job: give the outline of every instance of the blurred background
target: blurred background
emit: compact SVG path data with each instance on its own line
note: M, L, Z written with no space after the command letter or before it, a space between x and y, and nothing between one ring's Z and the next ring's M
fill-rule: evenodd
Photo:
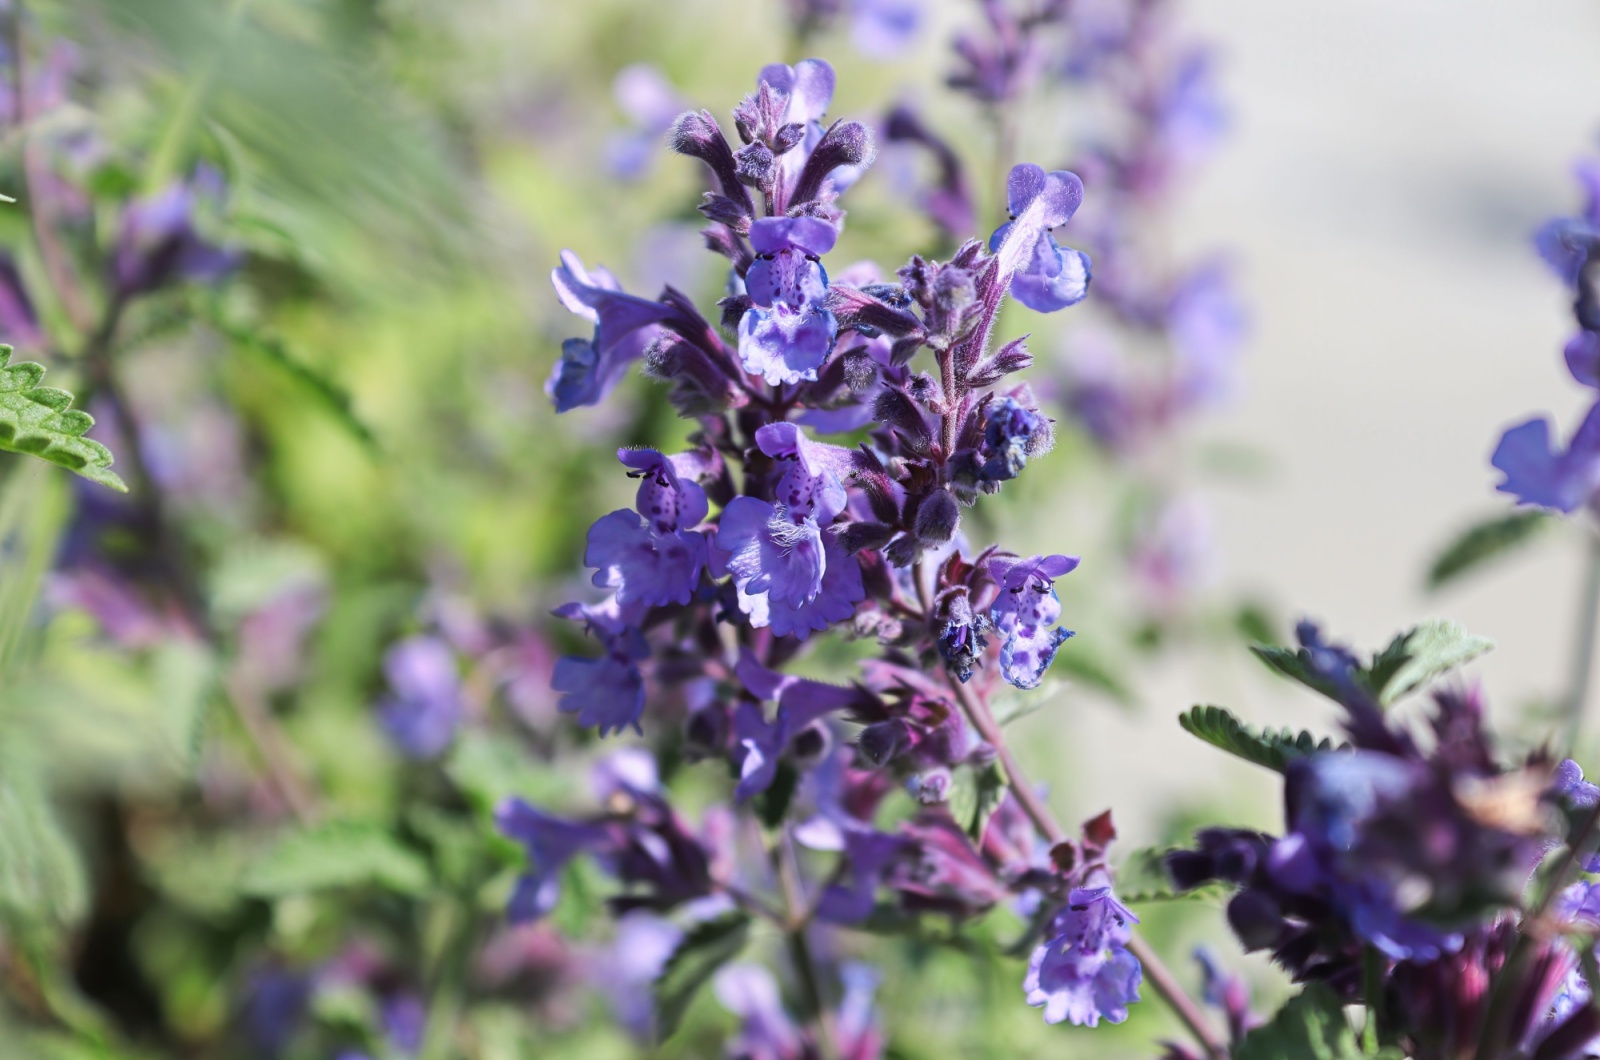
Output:
M24 1056L330 1056L409 1004L395 953L439 950L459 907L406 889L403 857L376 894L275 881L263 866L313 856L272 844L307 801L345 820L395 825L472 879L477 833L459 823L511 790L561 801L595 743L555 713L551 660L579 642L545 616L582 592L584 532L632 492L611 464L617 445L676 446L686 434L659 386L633 373L604 404L556 416L544 387L564 340L587 329L555 300L548 273L566 247L647 294L669 279L709 311L725 280L697 237L700 173L662 147L666 117L692 105L726 117L765 63L800 59L785 0L476 0L9 1L2 189L21 201L0 211L3 338L85 399L133 492L125 498L23 456L0 455L0 881L7 1021ZM1222 122L1202 164L1183 171L1146 235L1164 259L1225 261L1246 326L1229 395L1149 455L1111 455L1065 412L1057 447L968 528L1020 550L1082 554L1084 568L1060 587L1077 661L1043 709L1016 724L1022 756L1067 822L1113 808L1128 847L1178 841L1197 820L1275 828L1276 779L1193 742L1174 719L1193 703L1222 703L1258 725L1331 728L1332 711L1251 658L1249 639L1285 641L1302 615L1369 651L1427 616L1447 616L1498 645L1474 670L1510 749L1540 744L1567 689L1584 545L1568 527L1546 528L1527 550L1428 592L1427 567L1464 527L1508 511L1487 458L1504 426L1545 410L1567 431L1584 412L1582 391L1560 368L1568 299L1532 251L1531 231L1579 201L1571 167L1600 137L1600 9L1579 0L1356 2L1310 8L1260 0L1170 4L1180 33L1209 49ZM1016 958L921 940L891 942L880 999L894 1056L1146 1055L1165 1018L1150 1004L1127 1027L1089 1032L1046 1027L1021 1001ZM892 105L910 102L966 163L982 237L1001 219L985 108L948 87L952 36L982 22L976 2L921 0L914 33L889 57L840 17L805 42L839 74L832 114L880 125ZM474 1057L647 1056L595 984L616 959L598 925L590 950L542 934L508 940L470 1015ZM378 720L396 685L392 646L419 634L449 645L471 731L441 770L416 770ZM852 192L838 262L949 251L915 202L928 160L885 143L879 163ZM1062 402L1106 319L1087 309L1045 319L1008 309L1006 334L1033 331L1035 389ZM1014 154L1053 167L1073 163L1105 116L1079 91L1029 101ZM1150 585L1128 481L1182 478L1182 573ZM1284 989L1263 962L1236 957L1213 904L1150 909L1150 931L1175 962L1208 939L1268 995ZM727 1017L705 998L664 1056L713 1055ZM593 919L577 899L556 919L567 929ZM168 250L130 265L161 224ZM304 874L363 886L318 859Z

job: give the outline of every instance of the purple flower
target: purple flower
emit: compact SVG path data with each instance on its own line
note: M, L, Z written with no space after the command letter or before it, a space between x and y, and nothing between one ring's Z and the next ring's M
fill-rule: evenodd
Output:
M609 167L614 175L623 180L639 180L646 174L654 157L660 150L666 134L677 116L688 107L659 69L649 63L637 63L620 70L613 81L613 99L632 125L630 130L613 136L608 146Z
M938 648L951 670L963 684L969 681L987 648L985 633L991 626L987 615L973 613L967 593L953 594L943 607L945 619L938 636Z
M868 57L881 60L893 58L903 53L914 41L920 30L923 20L923 0L855 0L851 23L851 40L857 50Z
M1039 686L1060 645L1074 632L1055 626L1060 614L1059 600L1053 588L1053 580L1074 570L1080 562L1076 557L1049 555L1019 560L1014 558L991 560L991 573L1000 590L988 613L997 633L1004 638L1001 653L1002 672L1008 682L1021 689L1029 689Z
M879 1025L874 999L879 980L876 970L862 962L847 962L839 970L844 993L839 1005L835 1028L842 1060L880 1060L884 1051L884 1035Z
M778 707L774 720L768 722L759 704L746 700L735 708L733 723L740 775L735 796L741 801L766 790L774 779L780 757L789 749L792 740L828 714L848 707L858 695L855 689L777 673L760 665L746 649L736 665L736 676L756 700L777 701Z
M740 1021L739 1034L729 1045L729 1055L757 1060L800 1060L807 1055L805 1043L798 1029L783 1007L775 981L765 967L745 962L729 964L720 970L713 981L713 990L719 1002Z
M1006 254L1015 263L1009 291L1017 301L1041 313L1051 313L1078 303L1087 295L1091 272L1089 255L1057 245L1050 230L1069 221L1084 197L1082 182L1076 175L1065 171L1045 172L1041 166L1026 163L1015 166L1009 174L1007 185L1008 210L1012 221L998 228L990 237L990 251L997 253L1013 237L1018 241Z
M1138 1001L1143 968L1127 948L1137 918L1114 898L1109 888L1073 889L1066 906L1051 922L1051 940L1033 950L1024 984L1028 1005L1045 1009L1045 1021L1052 1024L1068 1020L1077 1025L1095 1027L1102 1018L1118 1024L1128 1017L1127 1005Z
M637 733L642 731L637 723L644 706L644 681L637 664L651 654L642 633L625 616L614 599L596 608L571 603L555 610L557 616L585 621L587 631L599 640L606 653L598 659L563 657L556 662L550 687L563 694L557 708L564 713L575 713L580 726L597 726L601 737L631 725Z
M550 815L519 798L505 799L495 810L495 824L501 833L523 845L530 861L529 871L518 879L507 909L508 916L515 924L540 919L553 910L560 898L560 874L569 860L585 851L603 853L610 849L612 837L604 826L571 821Z
M1194 270L1173 291L1167 309L1166 324L1176 362L1178 397L1186 407L1215 404L1228 396L1234 388L1234 367L1246 330L1246 318L1228 271L1218 263L1210 263Z
M618 1022L638 1039L648 1038L652 1030L654 1003L651 987L682 939L684 932L670 921L647 911L637 910L617 920L614 939L594 967L594 985L608 998Z
M1491 459L1491 464L1506 476L1496 489L1514 496L1519 504L1540 506L1570 513L1590 499L1600 481L1600 403L1587 414L1564 451L1558 453L1552 448L1550 420L1541 417L1508 429L1503 435Z
M849 866L849 875L843 881L829 884L824 892L818 907L818 914L822 919L839 924L855 924L865 920L873 911L877 889L886 871L904 852L907 845L904 837L871 829L851 819L841 823L842 848Z
M1592 218L1568 218L1562 217L1547 222L1535 233L1534 240L1536 251L1569 288L1577 283L1582 269L1600 246L1600 222Z
M656 325L674 314L672 306L626 294L615 277L601 266L588 271L574 253L565 249L561 254L561 265L552 271L551 280L562 303L570 311L594 324L593 338L565 340L562 355L545 387L559 412L596 404L614 387L632 360L642 355Z
M769 64L758 73L757 83L788 100L780 124L801 126L805 132L797 147L777 157L777 181L782 201L786 204L793 203L790 197L810 156L825 134L820 121L831 103L835 85L835 74L830 64L820 59L805 59L793 65Z
M828 277L818 258L832 249L838 234L832 224L814 217L756 219L749 236L756 255L744 282L753 307L744 314L739 325L739 353L745 369L774 385L817 379L817 370L830 354L837 332L837 320L826 306Z
M398 643L387 652L384 667L391 694L378 706L380 718L389 736L406 755L419 759L435 758L451 744L462 718L460 679L454 654L444 641L432 636L414 636Z
M705 537L691 529L705 519L709 507L701 486L678 475L672 461L653 449L633 450L618 450L618 459L630 469L629 475L641 479L635 510L617 510L601 518L590 528L584 564L597 569L592 581L598 587L615 589L618 604L654 607L691 602L705 559Z
M725 507L713 544L714 553L734 579L740 607L756 627L770 626L777 635L804 638L848 617L865 594L859 565L827 528L846 505L846 496L837 473L846 466L847 450L809 441L795 424L782 423L765 425L756 432L758 449L774 460L779 470L774 504L749 496L736 497Z
M386 1037L397 1052L405 1056L415 1055L422 1046L427 1024L427 1012L422 1000L416 993L407 990L396 993L384 1000L381 1009L381 1016Z
M222 191L220 176L210 169L201 169L190 181L174 184L155 195L130 204L123 216L113 259L113 276L118 297L129 298L181 282L213 283L234 272L243 258L237 250L217 246L205 240L195 227L194 216L198 205L219 201Z
M274 1060L285 1053L308 1013L315 987L315 978L311 974L270 966L254 970L247 978L240 1017L244 1032L250 1043L259 1053Z

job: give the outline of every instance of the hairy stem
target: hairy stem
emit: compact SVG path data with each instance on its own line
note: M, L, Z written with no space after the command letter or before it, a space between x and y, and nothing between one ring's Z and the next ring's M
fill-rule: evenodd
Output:
M1587 534L1585 572L1573 642L1568 690L1564 709L1562 745L1569 754L1575 747L1581 730L1591 676L1596 636L1600 631L1600 531L1590 529Z
M1067 835L1045 802L1029 781L1006 742L1003 732L986 705L970 688L946 675L949 683L968 718L983 739L993 747L1010 783L1010 791L1037 829L1054 845L1065 840ZM1135 933L1127 947L1141 963L1146 980L1213 1060L1226 1060L1228 1053L1226 1045L1209 1025L1199 1006L1188 994L1172 973L1143 939Z

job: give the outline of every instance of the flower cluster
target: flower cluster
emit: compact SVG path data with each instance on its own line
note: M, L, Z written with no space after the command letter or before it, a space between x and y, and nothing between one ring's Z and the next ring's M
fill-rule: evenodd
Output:
M1554 445L1550 420L1541 416L1504 431L1490 462L1504 477L1496 489L1513 496L1519 505L1533 505L1568 514L1593 503L1600 480L1600 402L1595 401L1563 450ZM1600 232L1600 160L1588 159L1578 165L1575 172L1586 193L1581 214L1552 220L1539 229L1534 240L1541 257L1571 293L1577 331L1564 347L1564 360L1572 378L1583 386L1600 390Z
M500 805L498 827L525 847L529 866L510 903L513 918L538 919L554 909L566 865L586 854L621 884L614 908L678 911L710 932L725 914L760 915L781 904L791 931L806 933L882 917L976 916L1007 900L1035 913L1048 932L1026 976L1025 996L1053 1022L1120 1022L1139 995L1141 963L1128 948L1134 917L1114 897L1105 851L1114 835L1108 814L1088 823L1081 839L1050 842L998 758L987 704L1002 680L1022 690L1038 687L1067 637L1055 582L1079 566L1077 557L968 549L961 510L1020 476L1052 446L1053 426L1028 388L1008 378L1032 363L1021 339L991 347L998 312L1008 296L1040 313L1082 302L1091 280L1088 256L1058 243L1052 231L1072 219L1085 194L1076 175L1026 164L1012 168L1005 188L1010 218L985 241L967 239L946 262L916 256L888 277L870 262L828 271L844 218L839 199L874 160L873 137L859 122L824 121L835 83L827 62L765 67L733 113L734 144L710 111L686 111L671 124L671 148L706 164L705 245L727 259L728 289L715 325L670 284L654 301L627 293L606 273L565 252L552 277L563 304L593 328L591 337L568 341L548 389L559 411L600 401L636 357L695 428L683 453L624 448L616 455L639 485L635 503L593 523L583 560L604 600L566 604L556 614L580 621L601 654L558 659L552 675L562 711L604 735L630 728L653 738L673 724L690 759L724 761L733 776L732 805L714 807L697 830L678 817L648 755L625 750L604 760L596 815L564 818L517 799ZM798 1028L778 1007L765 971L726 967L717 980L718 997L745 1022L740 1047L771 1056L812 1055L814 1028ZM850 686L784 672L812 638L834 629L881 645ZM784 853L777 868L747 862L731 818L758 818ZM877 1055L881 1038L856 1014L864 1038L847 1035L841 1010L833 1049L840 1055ZM916 809L896 820L886 798L905 789ZM806 884L811 857L833 859L832 874ZM840 967L848 1011L855 991ZM792 905L810 889L809 913Z

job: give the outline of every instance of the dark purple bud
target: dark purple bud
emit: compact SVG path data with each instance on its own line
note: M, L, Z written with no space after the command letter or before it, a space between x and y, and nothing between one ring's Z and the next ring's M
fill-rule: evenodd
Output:
M774 154L783 154L795 147L803 140L805 133L805 126L801 123L790 123L781 127L774 136L771 147Z
M775 170L775 159L772 151L762 143L756 142L741 148L735 155L736 170L739 180L744 184L763 189L770 187L773 181Z
M924 335L913 335L895 341L891 349L890 361L893 366L902 366L908 363L924 345Z
M733 231L726 227L718 225L704 229L700 232L707 248L729 259L733 264L736 271L747 268L753 257L743 243Z
M791 200L793 204L805 203L819 198L825 181L834 170L843 166L868 167L876 156L870 131L862 123L840 119L831 126L813 150L802 170Z
M857 745L865 759L876 767L882 767L899 755L911 743L906 723L896 718L867 726L858 736Z
M968 384L973 387L991 386L1007 375L1031 367L1034 359L1025 344L1028 336L1024 336L1004 345L995 354L976 365L967 377Z
M870 351L864 348L857 348L846 352L837 359L846 387L855 395L863 395L870 390L877 381L879 368L877 363Z
M753 215L753 208L745 188L739 181L733 153L715 119L708 110L686 112L678 117L670 130L669 143L672 151L700 159L712 170L727 197L742 205L744 213Z
M665 334L653 341L644 354L644 367L646 376L673 385L669 398L680 413L686 416L704 415L743 405L747 399L745 394L727 374L704 351L672 334Z
M897 568L907 567L916 561L921 552L921 545L913 535L903 535L891 541L884 549L880 550L886 562Z
M707 192L697 209L710 220L727 226L741 235L748 235L751 219L746 207L723 195Z
M946 266L940 270L933 283L933 298L936 305L945 312L953 314L972 304L976 298L976 290L974 276L967 270Z
M840 328L867 327L874 331L897 337L921 333L921 323L914 314L886 303L867 290L834 284L829 290L827 308L837 316Z
M915 449L925 449L931 438L928 425L922 409L902 389L886 385L880 392L874 403L873 412L874 419L890 425L899 431Z
M852 555L865 549L879 549L886 545L896 532L895 527L875 522L851 522L840 535L840 544Z
M1246 950L1253 951L1275 946L1281 937L1284 924L1282 911L1276 900L1264 891L1252 888L1242 891L1231 900L1227 909L1227 920Z
M723 327L728 330L736 332L745 313L751 309L751 302L748 296L742 295L725 297L717 303L722 310L720 319Z
M947 490L939 489L925 497L917 509L914 521L914 532L922 544L929 547L943 544L952 538L960 522L960 510L957 501Z

